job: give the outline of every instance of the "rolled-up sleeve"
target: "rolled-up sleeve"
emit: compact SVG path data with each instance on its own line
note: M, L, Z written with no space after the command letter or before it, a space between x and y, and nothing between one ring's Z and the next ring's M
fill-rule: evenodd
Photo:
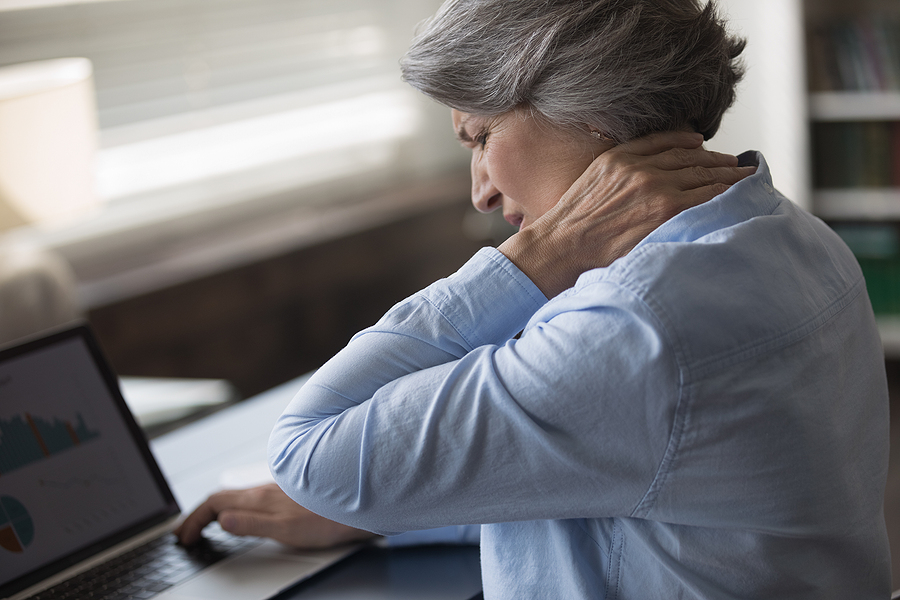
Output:
M269 457L274 479L296 502L332 520L384 534L463 524L595 516L598 511L628 515L647 491L663 454L671 416L647 398L671 399L676 376L672 359L649 311L621 308L634 300L618 287L607 292L614 301L607 305L582 305L573 297L555 299L546 320L528 321L548 302L535 285L495 249L483 249L458 272L392 308L376 325L362 332L308 381L279 420L270 438ZM528 325L520 340L513 338Z

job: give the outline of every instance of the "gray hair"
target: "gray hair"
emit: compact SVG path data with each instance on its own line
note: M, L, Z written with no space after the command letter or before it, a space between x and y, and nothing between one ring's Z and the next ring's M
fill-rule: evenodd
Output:
M426 21L400 64L405 81L439 102L463 112L491 116L526 106L558 126L582 129L591 128L620 143L652 132L690 128L710 139L718 129L723 115L735 100L735 86L744 73L738 58L746 42L728 34L711 1L702 8L698 0L447 0L431 20Z

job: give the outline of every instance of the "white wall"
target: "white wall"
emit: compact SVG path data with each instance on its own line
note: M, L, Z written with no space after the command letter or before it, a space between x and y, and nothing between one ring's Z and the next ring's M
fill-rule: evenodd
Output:
M748 39L748 45L744 53L747 75L739 87L737 102L726 115L719 133L706 145L709 149L735 154L750 149L762 151L770 167L776 188L799 205L809 209L811 204L809 176L807 98L804 54L802 0L719 0L718 4L732 31Z

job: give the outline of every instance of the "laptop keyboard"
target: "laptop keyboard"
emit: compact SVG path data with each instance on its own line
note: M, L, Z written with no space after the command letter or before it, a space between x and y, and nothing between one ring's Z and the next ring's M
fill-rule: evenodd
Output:
M28 600L143 600L151 598L221 560L235 551L256 543L254 538L241 538L232 536L218 529L214 531L193 547L187 548L175 544L175 538L171 534L151 541L38 594L30 596Z

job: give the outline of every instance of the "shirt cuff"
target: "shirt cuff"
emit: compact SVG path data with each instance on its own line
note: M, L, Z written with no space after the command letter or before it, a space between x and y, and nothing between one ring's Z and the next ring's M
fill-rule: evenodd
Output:
M496 248L488 247L480 250L453 275L432 285L421 293L431 304L435 306L473 348L489 344L501 344L510 339L523 329L532 315L549 301L536 285Z

